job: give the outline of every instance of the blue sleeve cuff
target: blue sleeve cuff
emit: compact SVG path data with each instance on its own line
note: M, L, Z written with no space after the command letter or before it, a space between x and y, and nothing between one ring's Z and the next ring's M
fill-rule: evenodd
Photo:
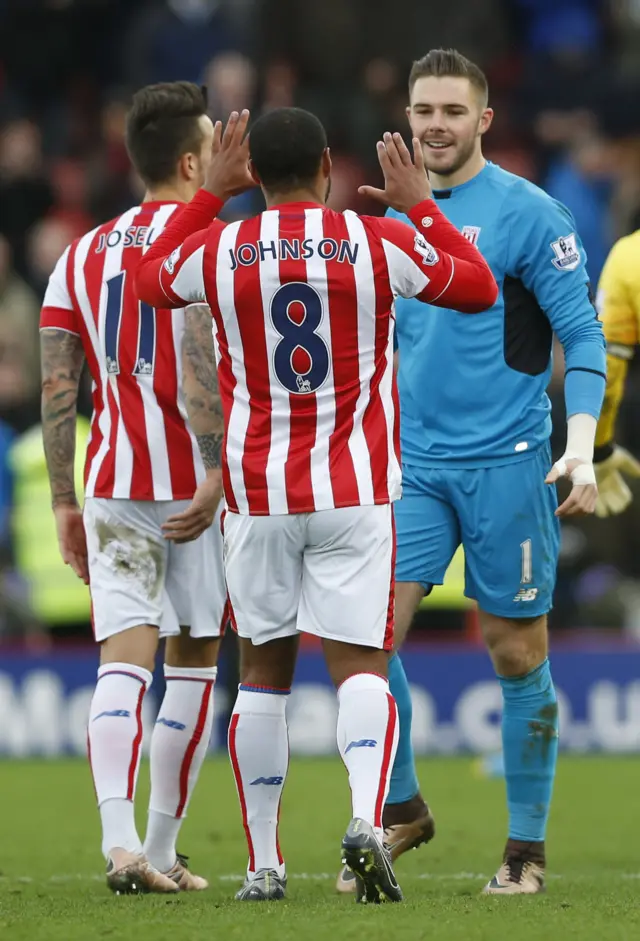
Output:
M575 414L588 414L597 419L599 418L605 392L606 380L605 374L598 370L581 367L570 367L565 374L565 399L567 419Z

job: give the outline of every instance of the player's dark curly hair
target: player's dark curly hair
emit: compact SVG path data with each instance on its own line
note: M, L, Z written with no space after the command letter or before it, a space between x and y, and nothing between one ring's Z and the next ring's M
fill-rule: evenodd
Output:
M459 77L466 78L479 93L485 107L488 100L488 83L485 75L479 67L455 49L440 49L431 49L425 56L413 62L409 78L409 92L410 95L417 80L424 77Z
M185 81L148 85L135 93L126 121L126 144L131 161L146 185L157 185L171 180L176 172L176 164L182 155L189 152L198 153L202 145L203 133L198 119L207 112L206 89Z
M250 158L265 189L282 193L302 187L314 181L318 174L323 154L327 146L326 132L320 120L310 112L297 108L277 108L262 115L251 128L249 139Z

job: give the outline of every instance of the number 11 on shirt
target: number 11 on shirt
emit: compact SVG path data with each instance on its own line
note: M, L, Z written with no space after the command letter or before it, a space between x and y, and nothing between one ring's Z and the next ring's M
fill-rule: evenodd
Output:
M105 352L108 375L117 375L121 371L118 356L119 333L121 324L126 272L121 272L106 281L107 297L105 320ZM139 301L139 331L136 361L133 371L133 375L153 375L156 331L155 316L155 309L149 305Z

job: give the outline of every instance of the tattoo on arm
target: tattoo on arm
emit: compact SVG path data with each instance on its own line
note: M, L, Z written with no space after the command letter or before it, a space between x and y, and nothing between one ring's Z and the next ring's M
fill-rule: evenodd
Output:
M41 366L42 380L41 415L43 440L53 505L76 503L75 480L75 449L78 388L84 360L84 353L81 338L77 335L61 330L47 328L40 331Z
M221 467L221 456L224 433L224 422L219 390L212 332L211 312L208 306L196 304L185 308L185 330L182 349L183 371L183 390L189 422L195 434L206 470Z

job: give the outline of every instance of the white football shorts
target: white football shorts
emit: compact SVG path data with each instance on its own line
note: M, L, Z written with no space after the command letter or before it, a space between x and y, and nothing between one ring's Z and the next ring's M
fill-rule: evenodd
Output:
M223 521L224 558L232 624L240 636L249 639L256 645L303 632L327 639L388 650L393 646L395 539L392 508L389 504L333 509L311 513L273 516L249 516L226 512Z
M164 539L161 527L167 518L186 509L192 501L136 501L121 499L88 498L85 502L83 517L86 533L95 637L98 642L135 626L148 624L158 626L161 636L179 635L180 627L189 627L191 636L196 638L219 637L227 618L226 590L222 562L221 505L211 527L195 541L178 545Z

